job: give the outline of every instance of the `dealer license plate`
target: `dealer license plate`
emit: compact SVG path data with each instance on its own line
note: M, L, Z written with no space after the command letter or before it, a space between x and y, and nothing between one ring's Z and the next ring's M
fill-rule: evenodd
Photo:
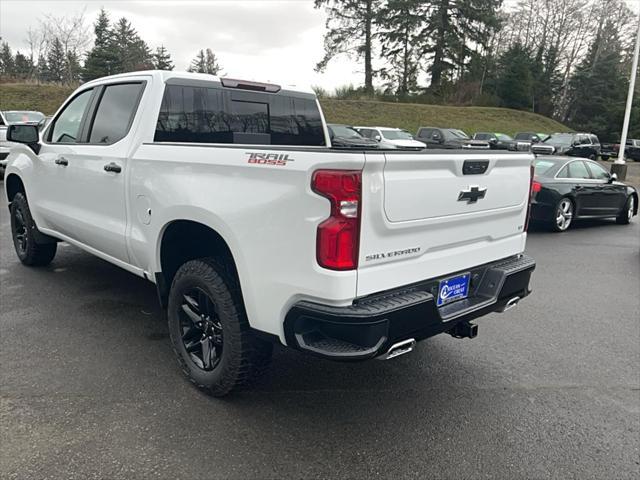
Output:
M467 298L469 291L470 273L466 273L464 274L458 275L441 281L439 285L437 303L437 307L457 300Z

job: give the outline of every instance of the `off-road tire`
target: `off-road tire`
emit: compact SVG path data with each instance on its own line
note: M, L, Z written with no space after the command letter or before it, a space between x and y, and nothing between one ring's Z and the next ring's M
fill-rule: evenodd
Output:
M271 358L273 345L256 337L250 329L242 300L240 289L234 275L221 263L212 258L204 258L186 262L180 267L173 280L168 300L168 319L171 342L181 368L189 380L200 389L210 395L218 397L226 395L240 387L245 386L266 370ZM187 352L182 337L182 329L180 321L180 310L183 304L183 296L192 288L201 289L209 296L215 307L223 332L222 351L219 362L212 370L206 371L196 364Z
M36 240L37 228L30 212L27 200L24 194L20 192L15 195L11 203L10 212L12 237L15 249L18 257L23 264L29 266L45 266L51 263L57 251L57 242L40 243Z

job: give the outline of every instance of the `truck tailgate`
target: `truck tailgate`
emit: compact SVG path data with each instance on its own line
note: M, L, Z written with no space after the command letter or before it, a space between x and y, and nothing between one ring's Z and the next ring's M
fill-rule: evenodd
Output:
M528 201L532 155L524 153L463 152L457 153L386 153L368 154L363 177L363 197L357 293L361 296L456 272L522 252L526 236L524 229Z

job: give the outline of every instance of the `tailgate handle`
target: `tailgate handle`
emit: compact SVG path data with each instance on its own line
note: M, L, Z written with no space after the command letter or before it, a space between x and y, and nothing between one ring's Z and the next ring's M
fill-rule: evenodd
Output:
M463 175L474 175L483 174L487 171L489 164L489 160L465 160L463 166Z

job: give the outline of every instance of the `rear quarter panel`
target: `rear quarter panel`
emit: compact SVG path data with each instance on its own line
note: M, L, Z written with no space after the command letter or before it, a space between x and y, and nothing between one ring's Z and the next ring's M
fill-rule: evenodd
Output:
M235 259L249 321L252 327L281 337L284 343L283 323L285 314L294 302L303 299L338 305L349 305L356 294L356 271L336 272L320 268L316 261L316 227L329 215L329 201L311 191L312 172L320 168L363 169L364 154L334 152L324 149L292 150L252 147L159 144L147 143L139 148L131 164L129 198L131 208L130 233L130 252L134 262L150 273L160 272L160 242L165 228L174 220L190 220L204 224L217 231L227 242ZM255 152L288 155L284 166L249 164L250 154ZM145 224L145 211L153 211L149 223Z

